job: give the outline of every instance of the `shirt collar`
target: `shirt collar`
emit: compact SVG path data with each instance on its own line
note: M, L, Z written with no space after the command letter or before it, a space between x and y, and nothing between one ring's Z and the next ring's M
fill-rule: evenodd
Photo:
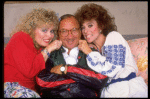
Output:
M78 60L77 55L78 57L79 51L78 47L75 47L72 49L71 50L68 56L68 48L67 48L63 46L63 48L65 51L63 54L63 56L66 62L66 64L70 64L71 65L77 64Z
M78 52L79 51L78 47L73 47L75 48L71 49L70 53L74 52ZM62 45L63 49L64 47L65 53L68 53L68 48L67 48L63 46Z

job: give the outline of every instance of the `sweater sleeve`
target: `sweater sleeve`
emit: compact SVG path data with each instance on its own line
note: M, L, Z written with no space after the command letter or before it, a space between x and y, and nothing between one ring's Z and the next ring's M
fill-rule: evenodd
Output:
M12 56L11 56L13 59L15 63L15 68L18 68L16 69L22 73L22 74L28 78L31 78L37 75L38 72L45 68L45 62L42 54L40 52L38 55L37 51L34 46L33 41L29 35L24 33L19 34L21 35L17 35L12 38L11 43L12 41L11 46L11 52Z

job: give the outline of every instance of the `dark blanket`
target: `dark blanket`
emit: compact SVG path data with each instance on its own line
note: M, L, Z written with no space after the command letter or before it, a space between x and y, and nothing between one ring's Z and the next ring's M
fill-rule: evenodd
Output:
M93 98L100 97L101 90L102 90L106 83L108 79L108 77L94 71L89 68L86 62L85 54L84 54L81 52L79 52L79 54L78 63L75 65L68 65L67 74L63 75L56 74L54 73L50 73L50 69L54 66L61 64L64 64L65 66L65 62L61 53L61 50L59 50L52 53L50 59L49 57L46 63L46 69L42 70L38 75L36 78L37 86L37 88L41 96L41 97L58 98ZM60 57L55 57L58 56Z

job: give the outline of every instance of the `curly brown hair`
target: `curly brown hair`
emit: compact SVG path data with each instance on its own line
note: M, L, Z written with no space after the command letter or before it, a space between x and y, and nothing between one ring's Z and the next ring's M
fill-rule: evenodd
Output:
M59 22L55 12L54 11L42 8L37 8L39 9L33 9L32 12L26 14L25 16L21 17L18 23L13 31L11 32L10 37L11 37L16 33L20 31L24 32L30 35L30 36L33 40L34 45L36 49L39 49L41 46L35 41L34 36L35 35L34 30L39 26L44 25L42 24L47 24L51 26L52 25L54 26L55 34L54 39L52 41L56 39L57 38L58 22Z
M79 22L81 27L82 25L84 22L84 21L89 20L95 19L98 24L98 25L102 30L102 32L106 37L108 33L112 31L117 31L117 26L115 24L114 20L115 18L110 16L109 12L103 7L103 6L92 3L88 3L90 4L85 4L80 8L78 8L74 15L75 15L75 16Z

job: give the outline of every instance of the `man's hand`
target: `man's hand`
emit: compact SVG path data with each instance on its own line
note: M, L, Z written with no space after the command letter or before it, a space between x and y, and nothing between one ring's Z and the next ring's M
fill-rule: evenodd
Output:
M60 70L61 66L63 66L63 64L59 64L61 65L54 66L50 71L51 73L62 74L62 72ZM65 65L65 69L64 74L68 73L67 72L67 65Z
M79 45L78 46L79 50L80 50L87 55L92 51L88 44L87 44L86 40L79 40Z

